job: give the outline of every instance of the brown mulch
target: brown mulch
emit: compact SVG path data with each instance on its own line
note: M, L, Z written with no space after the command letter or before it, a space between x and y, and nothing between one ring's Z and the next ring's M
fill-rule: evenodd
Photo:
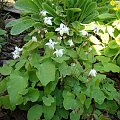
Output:
M0 120L27 120L27 115L26 111L23 111L19 109L17 109L13 111L8 110L0 108Z
M10 35L10 29L6 28L5 29L5 24L10 21L14 19L19 18L19 14L16 14L5 11L0 11L0 28L7 31L7 35L1 36L0 37L4 38L6 42L6 44L2 46L0 54L0 66L1 66L8 60L13 59L12 54L12 53L14 50L15 46L21 47L25 44L24 43L23 39L25 35L23 34L22 34L18 36L14 36ZM17 108L13 111L7 110L1 107L0 108L0 120L27 120L27 112L19 109L20 108Z

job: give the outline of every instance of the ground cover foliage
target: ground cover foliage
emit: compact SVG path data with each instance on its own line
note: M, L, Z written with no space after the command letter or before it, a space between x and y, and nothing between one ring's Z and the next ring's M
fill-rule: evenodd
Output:
M9 60L0 69L0 73L3 75L0 82L0 91L1 95L0 100L0 106L7 109L13 110L17 107L28 112L27 116L28 120L36 120L40 119L51 120L60 120L64 119L77 120L83 119L110 120L114 115L118 120L120 117L120 93L119 88L116 87L116 83L106 75L109 73L116 74L120 74L120 19L120 1L96 0L26 0L18 0L15 5L16 8L22 11L20 19L14 20L8 23L5 27L11 27L11 35L18 35L26 31L28 34L24 37L25 45L21 48L16 46L14 51L12 53L14 60ZM6 31L0 30L1 35Z

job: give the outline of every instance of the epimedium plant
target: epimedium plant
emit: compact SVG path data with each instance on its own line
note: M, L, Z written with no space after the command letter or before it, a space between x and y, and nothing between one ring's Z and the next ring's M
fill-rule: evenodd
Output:
M0 82L0 92L2 96L0 98L0 105L7 109L14 110L17 106L21 109L29 111L27 115L28 120L42 119L49 120L54 120L69 119L73 120L88 119L92 118L97 119L108 119L103 115L103 110L110 114L120 117L119 104L120 106L120 96L119 91L115 87L115 82L104 74L108 72L119 73L120 71L120 66L119 62L120 50L119 52L120 45L120 41L119 30L120 22L117 17L119 16L117 14L112 22L113 23L105 24L96 16L100 13L97 9L97 3L90 0L62 0L58 1L54 0L52 1L46 0L30 0L26 1L22 0L18 0L15 5L17 9L22 10L22 14L20 19L11 22L7 24L7 27L12 27L11 32L12 35L16 35L21 33L27 30L29 34L25 37L26 43L22 48L16 46L14 51L12 53L14 60L10 60L0 68L0 72L3 76ZM96 19L95 18L100 20L100 22L90 22Z

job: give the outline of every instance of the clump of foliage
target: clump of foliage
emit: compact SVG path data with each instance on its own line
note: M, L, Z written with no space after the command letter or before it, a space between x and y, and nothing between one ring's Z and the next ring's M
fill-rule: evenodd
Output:
M7 109L14 110L17 106L21 109L28 110L28 115L27 113L28 120L42 119L49 120L58 120L65 119L76 120L93 118L97 120L102 119L107 119L102 112L105 111L109 115L111 114L120 117L120 112L119 108L120 102L120 92L115 87L115 82L105 75L109 72L118 73L120 72L120 65L119 61L120 57L120 37L119 32L120 32L119 9L114 16L109 10L112 10L111 6L106 8L106 6L102 7L103 1L101 2L89 0L45 0L47 1L41 0L18 0L15 7L23 12L20 19L9 22L6 27L12 27L11 32L12 35L17 35L26 30L30 33L25 37L26 43L21 49L16 46L15 50L12 54L14 59L9 61L0 68L0 72L4 76L0 82L0 94L6 94L0 97L0 105ZM111 22L107 22L104 15L109 15ZM105 14L103 11L107 9Z

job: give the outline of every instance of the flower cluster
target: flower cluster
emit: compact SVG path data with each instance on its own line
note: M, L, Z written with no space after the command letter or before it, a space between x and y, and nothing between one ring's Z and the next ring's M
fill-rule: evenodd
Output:
M21 53L23 49L22 48L18 48L16 45L14 52L12 52L13 56L14 60L15 59L19 58Z
M60 27L59 27L54 30L60 33L60 36L62 36L62 38L65 33L68 35L69 35L69 28L65 25L62 23L61 22ZM50 20L54 17L46 17L46 15L48 12L44 10L43 10L39 13L43 16L44 16L43 20L44 18L44 24L52 25L52 21ZM55 45L59 43L57 42L55 42L51 39L49 39L49 43L48 41L45 45L49 47L49 48L54 50L55 49ZM63 55L63 53L64 49L56 49L54 53L52 54L56 54L56 57L62 57ZM69 41L68 39L68 43L70 47L74 46L74 44L71 38ZM33 41L37 42L37 38L34 36L32 37L32 41Z
M69 28L65 25L62 23L61 22L60 27L56 28L55 31L59 31L61 36L63 36L63 35L65 32L68 36L69 34Z

